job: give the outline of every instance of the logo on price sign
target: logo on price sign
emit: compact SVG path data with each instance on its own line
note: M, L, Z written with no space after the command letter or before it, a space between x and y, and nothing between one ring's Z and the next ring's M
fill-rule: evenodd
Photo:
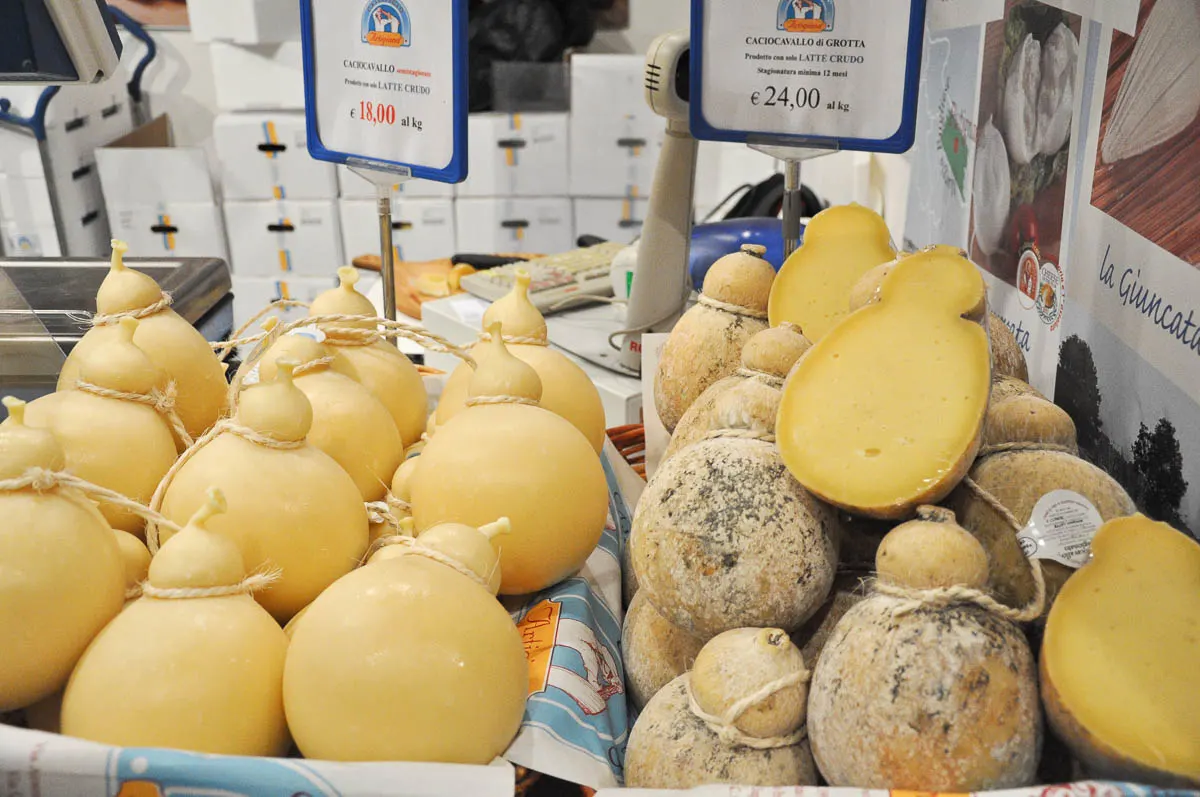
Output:
M363 14L361 41L374 46L389 47L407 47L411 45L411 19L407 9L401 0L369 0Z
M776 26L778 30L793 33L813 33L834 31L835 0L781 0L778 10Z

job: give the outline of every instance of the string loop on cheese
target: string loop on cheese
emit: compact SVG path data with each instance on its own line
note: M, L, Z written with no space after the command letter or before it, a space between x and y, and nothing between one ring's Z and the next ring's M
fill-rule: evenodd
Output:
M756 429L719 429L707 433L703 439L734 438L741 439L756 440L772 444L776 442L776 436L764 430Z
M293 377L299 377L332 364L336 359L331 356L324 356L298 365L293 371Z
M785 379L776 375L760 370L742 366L735 372L739 376L756 379L768 386L777 389L782 389Z
M465 405L469 407L481 405L514 404L519 404L533 406L540 406L540 401L526 397L507 395L497 395L495 396L478 396L466 399Z
M177 531L179 527L157 514L161 508L167 490L178 473L191 458L220 435L228 432L252 443L268 448L279 450L297 449L306 445L306 441L279 441L226 418L216 424L184 451L165 474L155 490L150 507L159 519L148 519L145 530L147 547L153 555L158 552L159 544L159 535L158 526L161 520Z
M230 596L234 595L249 594L266 588L278 581L282 574L281 569L275 568L265 572L249 575L238 583L232 585L197 588L159 588L146 581L139 585L140 594L145 597L168 600L179 600Z
M122 318L133 318L139 320L156 314L170 307L173 303L173 298L168 292L162 292L158 300L146 306L133 310L109 314L77 312L67 313L68 317L75 322L89 323L93 326L107 326L116 325Z
M310 303L294 300L280 299L266 305L253 315L236 330L231 335L229 340L212 342L210 344L219 357L224 357L235 347L256 343L268 335L267 331L245 337L245 332L258 321L269 313L275 310L284 310L294 308L310 308Z
M525 336L502 335L501 340L507 345L527 345L549 347L548 340L539 337ZM492 339L490 333L484 332L479 335L479 342L490 342Z
M194 442L176 411L177 390L174 381L168 382L162 390L152 389L148 394L126 392L107 388L80 379L74 384L77 390L100 397L133 402L151 407L165 419L184 448L191 446Z
M53 471L36 467L27 469L20 477L0 481L0 492L9 492L31 489L38 493L47 492L61 486L72 488L95 500L113 505L130 512L146 520L148 527L153 524L160 524L174 531L179 531L180 527L156 511L112 490L100 486L66 472Z
M385 524L398 532L401 531L400 518L396 515L397 511L407 514L411 514L411 506L406 502L393 496L389 493L385 496L385 500L365 503L370 524ZM369 550L362 560L366 561L374 550Z
M1046 587L1041 568L1035 565L1031 569L1035 587L1034 596L1026 606L1016 609L1005 605L981 590L964 586L955 586L930 589L914 589L876 581L873 587L876 593L899 599L899 603L892 608L893 614L899 616L924 608L936 608L964 604L972 604L1014 622L1028 622L1040 617L1045 607ZM963 482L974 484L969 477ZM990 499L981 494L981 498L986 501Z
M431 547L422 544L415 538L401 535L380 538L372 547L374 550L368 550L368 555L364 557L364 562L381 548L394 545L403 547L402 555L410 555L421 556L449 567L464 576L470 579L485 589L489 588L488 580L483 578L473 570L458 560Z
M768 318L768 313L764 311L729 303L701 294L698 299L699 304L724 312L735 315L764 320Z
M806 669L800 669L766 684L751 694L733 703L723 715L719 716L707 713L700 707L693 693L690 672L684 676L690 711L723 741L732 745L740 745L760 750L774 749L796 745L807 737L807 728L803 725L793 733L784 736L770 737L756 737L748 735L736 727L735 723L744 713L784 689L808 682L812 674Z

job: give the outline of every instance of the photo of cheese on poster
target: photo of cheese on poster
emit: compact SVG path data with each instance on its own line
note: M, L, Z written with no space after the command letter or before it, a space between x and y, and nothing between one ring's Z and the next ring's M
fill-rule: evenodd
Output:
M1019 289L1032 305L1045 306L1047 316L1060 316L1063 298L1060 286L1041 278L1042 265L1060 266L1067 175L1074 110L1076 105L1075 82L1079 48L1080 18L1033 0L1009 0L1004 18L985 27L978 108L969 250L973 260L1000 280Z
M1200 3L1195 0L1142 0L1136 37L1113 32L1106 79L1102 71L1104 98L1091 202L1094 207L1193 266L1200 267Z

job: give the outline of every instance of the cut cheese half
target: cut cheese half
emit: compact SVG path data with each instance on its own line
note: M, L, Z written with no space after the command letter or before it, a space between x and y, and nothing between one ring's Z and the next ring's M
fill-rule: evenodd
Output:
M986 308L986 290L979 272L967 259L945 251L926 251L899 261L880 287L880 300L854 313L816 344L795 367L785 389L777 425L778 446L790 472L810 492L855 514L886 519L904 518L921 503L937 503L962 479L978 450L990 388L989 340L981 322Z
M1042 653L1042 690L1048 716L1055 731L1089 770L1089 775L1167 786L1200 788L1200 544L1167 525L1136 515L1109 521L1100 528L1092 542L1093 560L1065 583L1048 617Z
M888 228L882 217L868 208L854 204L827 209L817 214L806 227L803 245L788 258L772 286L768 307L769 321L772 328L788 321L797 325L812 342L821 339L848 314L852 289L866 272L895 258Z

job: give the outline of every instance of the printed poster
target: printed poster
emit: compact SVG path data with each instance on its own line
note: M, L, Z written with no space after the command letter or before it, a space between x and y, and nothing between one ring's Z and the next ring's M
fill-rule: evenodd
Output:
M1057 400L1075 417L1084 454L1117 477L1148 515L1200 534L1200 4L1192 0L1141 0L1135 36L1096 22L1090 23L1081 125L1088 132L1078 155L1078 211L1074 226L1069 298L1060 357Z

